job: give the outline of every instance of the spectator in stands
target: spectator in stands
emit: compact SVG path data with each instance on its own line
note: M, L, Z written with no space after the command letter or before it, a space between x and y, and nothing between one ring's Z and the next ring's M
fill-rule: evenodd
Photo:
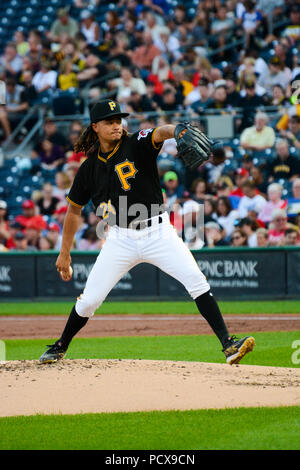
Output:
M26 96L23 92L25 88L17 84L14 78L8 78L6 81L6 107L0 107L0 122L5 134L6 139L9 137L12 131L24 116L26 112L29 108L29 103L27 100Z
M247 236L244 234L240 228L235 228L232 234L231 239L231 246L235 247L239 247L248 246L247 240Z
M248 211L254 211L258 213L260 212L266 203L266 199L258 193L257 195L257 189L255 185L252 181L247 181L243 184L242 188L244 195L240 200L238 207L238 212L239 218L243 218L248 216Z
M51 183L44 183L42 190L42 195L41 199L38 200L36 205L39 208L40 214L50 216L54 213L55 210L57 205L60 201L59 199L54 196L53 195L53 187Z
M64 152L61 147L55 144L48 138L44 138L41 143L41 149L38 155L40 162L41 168L47 170L51 170L51 171L59 169L60 170L65 162L65 156Z
M141 95L146 94L146 86L144 81L140 78L134 78L132 71L128 68L122 66L121 73L121 77L111 80L109 84L110 89L116 89L117 94L116 99L121 103L125 103L129 101L131 96L131 92L135 91Z
M47 238L51 241L53 245L53 249L58 251L61 249L62 239L61 228L58 223L52 222L48 225L47 232Z
M176 94L176 90L173 88L168 88L163 91L162 98L160 104L160 108L164 111L169 111L167 112L176 111L178 108L178 103Z
M246 47L248 47L254 43L254 40L257 36L257 32L262 22L262 15L256 7L256 2L252 0L245 0L243 3L245 9L244 10L241 16L241 19L237 22L241 24L246 36Z
M199 83L198 87L191 92L191 94L198 90L199 97L200 98L192 102L191 106L191 110L195 112L197 115L202 114L205 110L210 108L213 101L213 87L209 84L209 80L206 78L202 78L199 82ZM187 99L189 98L189 94L186 98Z
M40 33L36 30L32 30L29 32L28 39L29 49L26 55L23 60L23 64L24 63L24 59L29 60L31 65L31 67L33 74L37 73L39 70L42 51L42 42Z
M134 91L132 92L131 93L130 100L128 101L128 105L126 109L126 112L134 113L138 113L151 112L155 111L155 107L152 106L152 102L148 99L147 95L145 94L142 95L135 91ZM140 118L140 116L137 117Z
M42 149L41 145L44 139L50 140L54 144L60 147L64 151L66 150L68 142L64 134L58 131L56 123L53 118L46 118L44 122L43 133L42 137L38 137L38 138L34 144L31 154L32 154L32 158L37 158Z
M205 165L200 168L200 176L212 187L218 180L222 174L225 167L226 153L223 147L217 147L213 149L213 150L210 158ZM196 173L195 176L196 178Z
M78 88L79 84L78 82L77 75L73 70L73 61L68 59L63 61L60 64L60 70L58 74L57 81L57 86L59 90L65 91L70 89L74 89Z
M280 133L282 137L287 138L290 144L290 145L294 146L298 149L300 149L300 116L298 115L293 115L289 118L288 123L288 129L280 129Z
M161 31L163 31L164 25L162 25L158 24L156 14L155 16L154 12L148 11L145 16L146 27L145 31L150 32L153 40L155 43L158 39L159 41Z
M28 242L28 247L32 250L39 249L39 239L41 235L41 230L42 230L39 224L36 220L29 221L25 228L25 232L26 238Z
M229 197L222 196L217 199L216 206L217 221L223 229L225 233L224 234L226 240L230 240L229 239L234 229L236 221L238 217L238 211L233 209Z
M275 85L280 85L283 89L287 88L291 80L291 70L284 65L279 58L275 56L275 57L270 58L268 66L268 73L260 75L258 81L259 85L266 89L268 94L272 95L272 87Z
M67 43L65 45L62 52L60 53L63 53L63 60L71 60L73 64L73 68L72 70L76 73L78 73L84 69L85 65L85 57L83 53L78 49L77 44L75 39L69 39Z
M284 245L287 246L300 246L299 235L299 231L295 228L288 228L285 232Z
M270 246L278 246L284 244L284 240L285 234L286 229L290 228L287 221L287 215L285 209L275 209L272 214L271 218L271 222L268 228L268 242Z
M22 65L22 57L18 55L16 44L12 42L7 43L5 48L4 53L0 58L0 66L2 66L4 73L0 74L0 78L3 80L9 77L16 78L17 74L21 71Z
M68 207L67 205L62 205L55 210L53 214L53 217L62 229L66 215Z
M230 14L229 16L226 4L224 4L219 6L217 10L214 18L211 23L211 35L216 36L211 41L212 45L213 45L217 48L221 48L225 46L228 41L231 37L235 23L233 18ZM218 52L218 59L222 59L226 55L226 51Z
M238 225L242 232L247 238L247 245L250 247L256 247L257 245L257 232L256 234L257 228L258 228L256 223L251 219L247 217L241 219Z
M295 178L297 179L293 180L292 187L292 193L290 197L288 197L287 202L287 213L289 217L296 217L300 212L300 178Z
M30 245L28 245L28 240L26 236L22 231L19 231L15 234L14 239L14 247L11 248L12 251L26 251L24 252L31 251L36 251L38 250L34 247Z
M14 239L17 232L23 230L23 226L20 223L13 220L13 221L10 222L8 226L9 234L9 238L7 238L5 245L8 249L12 249L15 247L15 243Z
M81 250L87 251L91 251L95 250L98 251L102 248L104 241L99 239L95 227L88 227L84 233L78 244L78 249Z
M42 215L37 214L35 203L31 200L25 200L22 204L22 214L17 215L14 221L18 223L23 227L21 228L25 228L32 222L42 230L46 228L47 225L45 219Z
M101 59L99 53L95 48L89 47L87 50L87 54L85 57L85 65L84 69L77 74L77 78L79 82L79 86L82 88L87 84L89 80L93 80L97 78L101 78L103 76L107 74L107 68Z
M229 107L236 108L240 107L241 97L241 96L237 89L237 83L235 78L233 74L228 74L226 77L226 85L227 97L226 102L228 106Z
M149 31L143 31L143 40L142 44L133 51L130 57L133 64L143 71L144 69L144 75L150 72L152 68L152 65L154 58L160 55L161 51L157 44L154 43L151 32Z
M100 38L100 28L98 22L95 21L95 18L93 14L90 10L86 9L85 9L81 12L80 17L81 22L80 29L81 33L85 36L88 44L94 44L99 42Z
M6 201L2 200L0 200L0 243L5 246L7 246L7 242L11 237L11 235L9 229L9 225L7 219L7 205Z
M183 185L179 183L178 177L176 173L173 171L169 171L167 172L166 172L163 178L163 183L165 187L167 204L168 208L171 209L172 205L179 199L183 197L184 189Z
M215 86L214 92L212 98L212 100L209 107L212 109L220 109L224 111L226 108L230 108L230 106L227 100L227 91L226 86L223 81L219 85Z
M38 96L35 88L32 82L33 80L33 75L31 70L25 70L22 75L23 85L23 89L21 95L21 103L28 103L28 107L29 107L33 105L35 103L37 96ZM26 112L28 108L25 109Z
M60 201L65 200L65 198L70 188L70 182L66 173L62 171L57 171L55 174L55 184L53 187L53 196L60 200Z
M37 246L38 250L41 251L49 251L54 249L54 244L48 236L42 236L38 239Z
M212 248L220 246L227 246L228 244L225 239L224 236L224 231L223 231L221 226L216 222L211 221L206 223L205 224L204 228L205 232L205 236L206 244L208 248Z
M289 102L287 98L285 93L285 89L279 84L276 84L272 86L272 96L270 97L270 101L268 102L268 106L288 106Z
M267 114L262 112L258 112L255 117L255 125L245 129L241 135L240 141L242 148L249 150L256 151L260 151L264 150L268 148L272 148L275 142L275 133L272 127L268 126L268 118Z
M177 37L173 35L168 27L164 27L160 32L159 37L155 42L155 46L159 49L160 53L167 57L169 62L181 60L182 54L180 51L180 43Z
M296 4L291 6L290 10L290 14L289 18L290 24L286 27L282 33L282 36L290 38L293 42L294 43L300 40L300 9L299 4Z
M241 97L239 102L238 107L242 108L242 119L238 128L240 132L244 130L244 129L252 126L255 120L255 114L257 109L265 104L263 98L257 94L256 89L256 84L255 80L247 80L245 83L245 95Z
M29 45L26 39L24 32L20 30L16 30L13 37L15 45L16 45L17 53L20 57L24 57L28 51L29 49Z
M262 228L258 228L256 232L257 244L258 247L267 247L268 245L268 230L264 228L260 227Z
M118 14L117 11L113 10L109 10L106 12L104 25L103 27L113 35L118 31L122 29L122 25Z
M273 183L268 186L267 191L267 201L258 215L258 219L267 224L271 221L271 216L274 209L285 209L287 205L287 201L282 199L283 187L278 183Z
M232 206L232 202L235 198L230 196L230 195L233 189L234 188L233 183L230 177L226 175L222 175L217 181L215 186L216 196L217 198L222 197L228 197Z
M300 162L298 158L290 154L289 145L287 139L278 139L276 146L276 156L274 160L270 161L267 167L267 177L269 182L276 181L283 179L287 181L292 181L295 179L300 177Z
M242 168L238 168L235 172L235 176L234 181L235 185L235 189L232 190L230 194L231 197L237 197L241 198L244 194L243 189L243 185L249 178L249 173L246 169Z
M263 170L257 166L254 166L250 169L250 173L251 181L253 181L260 194L261 194L266 197L267 191L268 183L265 179Z
M60 35L66 34L73 39L79 30L78 22L74 19L69 16L69 7L64 8L60 8L57 12L57 18L51 26L50 32L48 33L48 37L54 42L59 42Z
M207 197L208 197L207 193L208 189L206 181L202 178L196 178L192 183L191 188L192 198L197 202L201 204L202 204Z
M34 75L32 82L38 94L48 96L50 92L56 88L57 78L57 71L53 70L50 62L45 60L45 61L41 62L39 71Z
M214 197L212 196L208 197L204 200L204 223L211 221L217 222L216 206L216 202Z
M115 35L114 42L109 50L109 54L106 60L106 63L109 70L118 70L122 67L132 67L132 61L131 56L133 48L130 47L130 42L129 33L126 29L126 31L120 31Z
M89 226L93 226L95 229L96 225L97 227L98 219L96 224L88 224L86 220L86 217L82 214L81 214L78 225L77 230L74 237L74 246L77 250L79 248L80 242Z

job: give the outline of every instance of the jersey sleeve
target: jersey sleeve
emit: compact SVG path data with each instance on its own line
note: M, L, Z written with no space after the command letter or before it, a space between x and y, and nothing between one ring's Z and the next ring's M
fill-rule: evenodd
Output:
M79 168L76 174L71 188L66 198L69 203L77 207L83 207L90 201L91 195L87 181L88 180L87 175L87 165L85 160Z
M162 147L163 143L164 142L162 142L158 144L154 142L154 137L155 133L158 128L157 127L155 128L143 129L133 134L132 137L135 147L144 152L152 155L156 158Z

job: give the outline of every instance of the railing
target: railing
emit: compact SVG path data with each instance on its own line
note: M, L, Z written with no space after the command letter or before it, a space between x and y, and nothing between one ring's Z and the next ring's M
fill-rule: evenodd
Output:
M32 118L37 116L37 122L34 127L35 128L35 132L33 133L30 131L28 135L27 133L26 139L25 137L26 141L25 146L28 142L36 132L36 126L39 122L39 126L42 118L42 110L39 104L35 104L32 108L30 108L26 115L25 115L2 146L2 151L6 152L12 144L15 138L17 137L21 130L26 124ZM23 144L24 140L21 145L23 149L24 148ZM21 147L18 147L18 151L20 151L19 148ZM29 134L30 134L29 140L28 137ZM39 127L38 125L37 128Z

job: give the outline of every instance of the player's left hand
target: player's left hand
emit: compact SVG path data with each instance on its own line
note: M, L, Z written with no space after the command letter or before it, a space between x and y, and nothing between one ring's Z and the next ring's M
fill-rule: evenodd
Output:
M174 135L177 145L178 157L182 159L186 167L191 169L195 169L203 163L208 160L211 154L213 143L205 134L196 127L188 123L179 123L175 128Z

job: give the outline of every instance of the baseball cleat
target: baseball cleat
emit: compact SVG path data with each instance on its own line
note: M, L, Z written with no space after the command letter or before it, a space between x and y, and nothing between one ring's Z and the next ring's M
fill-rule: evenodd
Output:
M240 361L247 353L252 351L255 345L255 340L251 335L241 339L237 339L234 335L232 338L233 341L227 347L223 349L226 358L226 362L231 365L234 364L238 364Z
M39 362L44 363L53 363L64 358L67 349L63 348L61 344L58 340L52 345L47 345L48 349L42 355L39 359Z

